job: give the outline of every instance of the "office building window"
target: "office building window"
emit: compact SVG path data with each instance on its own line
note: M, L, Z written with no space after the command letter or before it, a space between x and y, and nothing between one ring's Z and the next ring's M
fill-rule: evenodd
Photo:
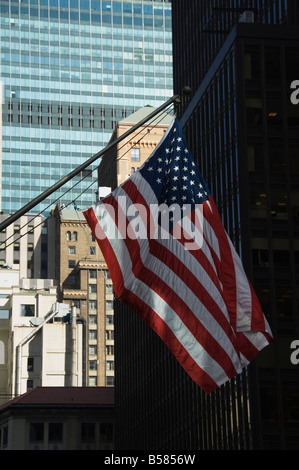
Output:
M95 345L89 345L89 354L90 356L97 355L97 346Z
M74 246L70 246L69 245L68 250L69 255L75 255L76 253L76 247Z
M89 315L89 324L97 324L97 315Z
M80 309L80 300L78 299L73 299L72 302L76 308Z
M88 382L89 386L97 386L97 378L96 376L92 376L88 378Z
M63 423L49 423L48 428L48 438L49 442L62 442L63 440Z
M138 148L132 148L131 151L131 160L134 161L138 161L139 163L140 159L140 149Z
M89 278L92 279L96 279L97 277L97 270L89 270Z
M97 330L89 330L89 340L97 340Z
M114 386L114 377L112 376L107 376L106 379L106 386Z
M97 285L95 284L89 284L89 292L90 294L94 294L97 293Z
M89 369L92 370L97 370L97 362L96 360L92 360L90 361L89 362Z
M114 361L106 361L106 370L109 371L114 370Z
M21 307L21 316L29 317L31 316L35 316L35 305L31 304L23 304L19 307Z
M84 442L91 442L95 441L95 431L96 433L95 427L95 423L81 423L81 441Z
M106 293L108 294L112 294L113 292L113 285L111 284L106 284Z
M89 309L97 309L97 301L95 300L89 300Z
M26 384L27 390L27 392L32 390L33 389L34 383L32 379L28 379L27 382L27 386Z
M29 441L32 442L42 442L44 439L44 423L30 423L29 426Z

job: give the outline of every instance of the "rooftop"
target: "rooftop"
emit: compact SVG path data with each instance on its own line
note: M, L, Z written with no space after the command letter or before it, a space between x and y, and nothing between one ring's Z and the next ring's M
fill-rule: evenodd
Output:
M52 406L50 407L77 406L86 406L109 407L114 406L114 388L106 387L36 387L30 391L0 406L0 413L10 408Z

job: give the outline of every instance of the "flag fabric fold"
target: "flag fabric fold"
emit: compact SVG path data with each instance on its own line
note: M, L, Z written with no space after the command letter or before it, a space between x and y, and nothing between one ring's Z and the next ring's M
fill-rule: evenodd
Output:
M222 224L217 208L207 185L194 162L178 120L175 118L156 149L139 170L98 204L85 211L84 215L96 238L108 266L117 298L125 302L152 327L169 348L185 370L206 393L210 393L224 383L239 374L256 356L258 352L273 341L272 334L257 297L245 273L240 259Z

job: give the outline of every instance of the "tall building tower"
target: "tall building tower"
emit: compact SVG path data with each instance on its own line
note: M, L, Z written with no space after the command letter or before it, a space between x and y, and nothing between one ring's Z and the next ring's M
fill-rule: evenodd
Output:
M6 214L15 212L91 156L99 152L107 143L116 122L146 104L156 106L164 102L172 93L172 60L171 5L168 1L134 0L95 1L91 0L21 0L11 0L0 3L1 40L0 47L0 78L3 83L2 118L2 211ZM66 205L75 199L78 206L88 206L93 202L95 189L90 186L98 178L92 167L85 170L67 185L36 207L34 211L46 210L57 201L66 190L72 188L62 199Z
M61 208L58 204L54 212L55 216L54 220L56 232L56 277L59 283L58 292L59 301L70 306L75 305L77 316L81 319L84 326L83 331L83 386L114 386L114 327L113 288L111 278L102 254L81 211Z
M246 271L258 295L274 335L274 343L263 351L245 372L207 396L189 378L156 335L132 312L120 303L115 304L116 336L119 354L115 360L118 387L116 400L117 446L121 449L298 449L298 365L291 360L293 341L299 339L298 306L298 203L299 107L291 102L291 83L299 78L298 61L298 2L284 1L250 1L172 0L173 17L174 92L179 93L186 84L192 89L189 103L182 101L179 117L192 151L216 201L224 225L242 259Z

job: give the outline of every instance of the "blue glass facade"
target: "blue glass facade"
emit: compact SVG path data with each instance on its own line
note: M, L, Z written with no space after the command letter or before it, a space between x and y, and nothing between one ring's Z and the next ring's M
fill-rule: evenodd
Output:
M168 1L130 0L101 1L97 0L0 0L1 39L1 81L4 87L2 138L2 212L13 213L87 159L101 150L108 142L117 121L146 105L158 106L172 96L172 56L171 5ZM53 205L58 198L65 204L75 201L80 210L94 202L97 175L92 166L33 210L37 212ZM65 194L69 187L74 188Z

